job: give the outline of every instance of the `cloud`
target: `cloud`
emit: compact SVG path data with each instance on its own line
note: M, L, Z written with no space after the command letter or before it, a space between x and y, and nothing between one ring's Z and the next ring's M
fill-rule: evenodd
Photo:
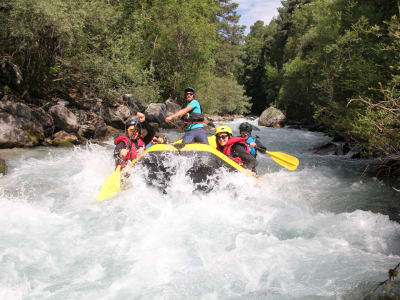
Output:
M277 8L282 6L280 0L233 0L240 5L237 10L241 17L239 23L247 26L246 33L248 33L251 25L253 25L256 21L261 20L263 21L265 25L269 24L273 17L278 15Z

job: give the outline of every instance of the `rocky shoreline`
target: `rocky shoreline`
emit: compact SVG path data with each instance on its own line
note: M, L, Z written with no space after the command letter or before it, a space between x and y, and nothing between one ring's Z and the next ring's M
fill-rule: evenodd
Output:
M139 112L144 113L147 119L156 128L175 128L181 125L178 120L175 124L166 124L165 117L183 108L172 99L168 99L163 103L145 103L129 94L123 95L120 100L112 104L105 103L101 98L82 98L71 92L65 99L55 97L50 100L20 98L14 95L3 95L0 101L0 148L47 146L71 146L85 143L89 139L96 142L106 139L110 134L116 134L125 128L125 123ZM269 108L259 117L259 125L267 126L282 127L285 120L284 114L273 108ZM237 115L221 116L206 116L206 122L210 127L214 127L213 122L230 121L241 116Z

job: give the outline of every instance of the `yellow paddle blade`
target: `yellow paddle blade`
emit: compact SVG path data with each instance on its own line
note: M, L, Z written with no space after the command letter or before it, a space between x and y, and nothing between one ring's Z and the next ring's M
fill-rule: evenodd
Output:
M108 198L113 196L120 191L121 184L120 180L121 176L120 171L121 167L122 166L118 165L115 171L107 177L97 196L97 201L102 201Z
M285 153L279 152L273 152L265 151L265 153L269 155L275 162L284 167L290 170L296 170L299 164L299 162L298 158L295 157Z

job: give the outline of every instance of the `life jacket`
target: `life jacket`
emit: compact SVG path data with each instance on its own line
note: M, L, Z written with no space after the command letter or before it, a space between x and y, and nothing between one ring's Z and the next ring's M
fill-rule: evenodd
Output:
M137 158L139 148L145 147L145 144L143 140L143 136L141 135L140 134L136 140L129 140L129 137L125 136L118 136L114 141L115 146L121 142L125 143L124 144L126 149L130 150L129 151L125 157L124 157L122 162L116 162L116 166L120 164L122 168L126 166L130 160L133 160Z
M182 121L183 120L185 125L189 124L198 123L202 123L204 120L204 116L202 112L202 108L200 103L199 102L201 113L196 113L192 111L189 112L182 117Z
M251 154L250 153L250 150L248 145L247 144L245 139L240 137L231 137L223 148L219 145L217 143L217 149L226 155L234 161L238 163L239 165L243 165L242 159L239 157L233 157L232 154L232 147L237 143L244 145L246 148L247 153Z
M250 143L255 142L256 142L256 139L254 137L250 136L249 137L245 142L249 145L250 154L251 154L256 157L257 153L256 149L250 146Z

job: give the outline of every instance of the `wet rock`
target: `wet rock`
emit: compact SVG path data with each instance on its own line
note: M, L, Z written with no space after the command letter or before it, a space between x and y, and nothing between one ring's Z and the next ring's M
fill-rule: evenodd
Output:
M350 144L346 142L331 142L324 144L315 146L313 149L313 153L321 155L341 155L345 156L349 158L361 158L362 154L365 149L363 147L359 146L350 146Z
M77 136L75 135L62 130L54 134L54 137L52 143L53 145L58 146L68 147L78 143L79 140Z
M279 128L283 127L286 120L286 116L279 110L273 107L270 107L263 111L263 112L259 118L258 123L258 125L262 126L271 127L275 127Z
M313 148L313 153L321 155L336 155L337 153L337 146L333 143L325 143L327 144L320 145Z

